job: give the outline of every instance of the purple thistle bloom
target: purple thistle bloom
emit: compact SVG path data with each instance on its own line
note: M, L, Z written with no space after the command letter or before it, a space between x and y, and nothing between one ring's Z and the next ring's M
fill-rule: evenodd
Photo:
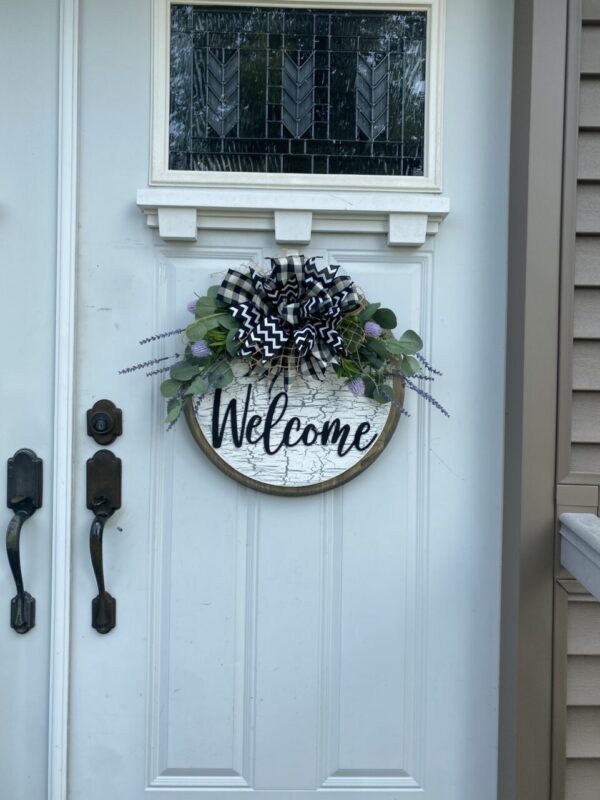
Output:
M381 326L377 323L373 321L367 321L365 324L363 329L366 335L366 336L374 338L380 337L383 331Z
M211 352L210 348L205 340L200 340L191 344L191 350L192 354L196 357L203 357L210 356Z
M194 300L190 300L187 304L187 308L188 312L195 315L196 309L197 299L192 299Z
M347 383L347 387L352 394L356 396L363 396L365 392L365 386L364 382L362 378L354 378Z

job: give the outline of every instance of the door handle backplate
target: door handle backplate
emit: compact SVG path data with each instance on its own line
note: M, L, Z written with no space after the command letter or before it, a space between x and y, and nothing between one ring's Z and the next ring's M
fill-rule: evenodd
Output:
M22 574L20 552L20 539L21 529L25 521L31 517L42 504L43 486L43 463L31 449L20 449L7 461L7 505L14 513L8 527L6 538L7 556L18 594L11 600L11 626L17 633L25 634L35 626L35 599L30 593L25 591Z
M89 543L91 559L99 594L92 600L92 625L99 633L107 634L116 626L116 600L105 588L103 560L103 536L105 523L121 505L121 460L108 450L99 450L87 462L87 506L95 515L91 526Z

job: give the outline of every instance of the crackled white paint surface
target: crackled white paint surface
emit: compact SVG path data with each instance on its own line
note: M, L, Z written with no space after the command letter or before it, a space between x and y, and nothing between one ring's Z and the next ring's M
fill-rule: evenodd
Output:
M345 383L333 373L322 381L294 378L288 390L288 403L284 415L272 430L271 439L275 446L279 444L286 422L295 416L301 420L301 430L293 435L293 441L297 440L304 427L310 423L320 431L326 422L338 418L341 425L349 425L350 431L346 444L350 444L360 423L369 423L370 429L361 439L362 447L375 437L367 449L360 451L354 447L347 453L340 457L336 443L321 444L320 437L314 445L283 446L275 455L267 453L262 439L253 445L244 440L242 447L236 447L233 441L230 423L226 426L224 438L216 453L230 466L245 476L264 483L288 487L310 486L336 477L348 470L367 455L381 434L391 411L390 404L382 405L364 397L356 397L346 388ZM272 399L282 390L279 383L269 395L269 381L244 376L245 368L236 366L236 380L222 392L219 416L222 421L230 400L236 399L238 421L242 419L248 384L252 385L247 420L255 414L261 416L263 421L254 434L253 440L264 431L264 420ZM211 393L195 403L196 419L208 443L212 446L212 424L215 395Z

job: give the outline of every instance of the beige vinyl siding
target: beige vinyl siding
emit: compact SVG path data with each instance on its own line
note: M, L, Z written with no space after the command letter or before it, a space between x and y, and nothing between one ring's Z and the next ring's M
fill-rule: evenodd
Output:
M599 800L598 788L600 785L600 761L589 759L570 760L567 765L566 775L567 797L571 800Z
M567 698L566 745L565 800L597 800L600 796L600 603L585 599L577 599L568 603L567 630Z
M600 237L596 236L580 236L577 241L575 247L575 280L578 286L596 286L600 287Z
M583 19L589 22L596 21L600 21L600 4L598 0L583 0Z
M569 659L569 665L567 685L567 701L569 705L574 707L589 706L600 707L600 658L596 655L571 655Z
M579 501L586 507L573 509L597 514L600 477L600 0L582 0L582 15L579 73L572 73L568 90L574 97L579 80L579 112L572 106L572 129L567 135L565 201L565 226L563 233L568 239L565 274L574 276L562 284L569 301L563 306L565 347L563 382L565 396L571 400L565 404L559 425L564 432L564 467L569 474L557 493L558 512ZM559 649L558 668L554 678L556 687L560 687L554 712L558 733L555 755L553 800L600 800L600 605L580 587L568 598L555 631ZM567 456L570 430L570 462ZM559 482L566 473L559 470ZM577 148L577 163L572 161ZM578 501L577 490L583 495Z
M571 455L571 473L586 473L588 483L591 476L596 476L600 484L600 0L586 0L583 4L583 22L581 42L578 151L576 213L575 279L573 303L573 349Z
M577 193L577 233L598 235L600 232L600 186L596 183L584 183L580 181ZM600 137L600 133L592 135L595 137Z
M600 289L583 287L578 286L575 290L574 315L574 336L575 340L581 339L596 340L600 339Z
M574 342L573 361L573 389L580 391L600 391L600 370L597 368L600 363L600 341L580 341Z
M600 237L579 237L576 243L575 280L578 287L600 287Z
M579 147L578 176L580 180L600 180L600 137L598 133L587 131L582 131L579 136Z
M572 410L572 439L573 443L596 444L600 444L600 416L598 406L598 392L590 392L576 391L574 395Z
M580 112L579 117L581 128L592 128L600 126L600 80L595 78L587 78L582 80L580 96Z
M587 444L573 444L571 451L571 468L574 473L584 473L588 475L594 475L597 471L600 460L600 446Z
M581 69L582 75L595 75L600 73L600 28L595 25L585 25L583 29L581 52Z

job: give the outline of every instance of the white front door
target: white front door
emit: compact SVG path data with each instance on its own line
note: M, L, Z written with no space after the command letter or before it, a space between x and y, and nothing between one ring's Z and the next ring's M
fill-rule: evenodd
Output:
M135 190L148 186L151 22L149 4L133 0L99 3L83 0L81 14L79 206L74 521L73 531L68 798L72 800L140 800L147 793L168 800L183 792L193 798L307 798L332 791L341 800L423 797L427 800L481 800L495 797L498 687L499 614L510 13L491 0L452 0L447 17L444 134L444 188L453 208L437 235L420 248L390 247L384 226L347 226L343 213L314 215L311 240L302 251L341 265L369 296L396 310L402 327L421 331L427 355L444 374L435 391L452 415L447 420L414 396L388 448L366 472L341 489L306 498L271 497L240 486L215 468L196 445L183 421L166 433L158 377L117 373L122 367L170 352L168 340L139 346L138 339L186 324L186 301L212 284L230 267L284 253L265 217L244 209L202 222L197 242L164 241L135 207ZM88 551L92 513L86 509L85 462L98 448L85 431L85 411L104 397L123 409L123 435L109 448L123 461L122 506L106 524L103 549L106 588L117 600L117 627L102 636L91 627L91 600L98 593ZM351 207L352 191L334 190Z

